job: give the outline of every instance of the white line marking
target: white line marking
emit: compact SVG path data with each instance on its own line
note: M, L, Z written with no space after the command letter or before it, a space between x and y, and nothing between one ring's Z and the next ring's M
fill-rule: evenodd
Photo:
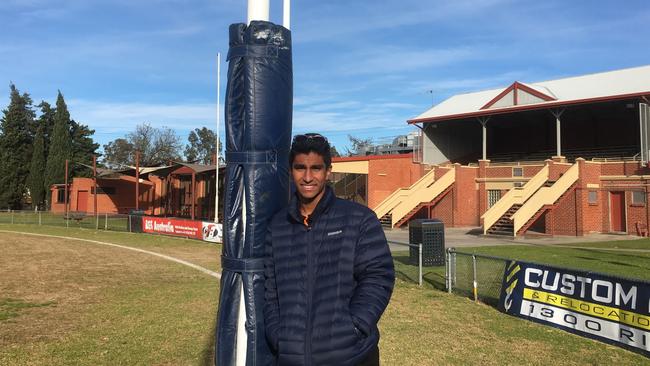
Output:
M159 257L171 261L193 268L218 279L221 279L221 273L213 271L184 260L158 253L137 248L122 245L99 241L87 239L72 237L42 234L12 231L4 230L0 230L0 232L28 235L64 239L81 241L120 248L135 251Z

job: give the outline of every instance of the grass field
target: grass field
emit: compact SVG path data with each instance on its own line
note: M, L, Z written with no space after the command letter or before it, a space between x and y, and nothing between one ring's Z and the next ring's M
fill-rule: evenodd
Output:
M208 365L212 356L212 335L218 299L218 280L188 267L145 254L112 247L65 239L36 237L20 234L0 233L0 365ZM380 346L383 365L451 365L554 364L571 365L600 364L633 365L650 364L650 360L634 353L502 314L490 307L430 288L420 288L413 284L398 279L392 300L380 324L382 335ZM124 233L96 232L89 230L0 224L0 230L17 230L78 237L126 245L177 257L213 270L219 270L220 245L166 237Z

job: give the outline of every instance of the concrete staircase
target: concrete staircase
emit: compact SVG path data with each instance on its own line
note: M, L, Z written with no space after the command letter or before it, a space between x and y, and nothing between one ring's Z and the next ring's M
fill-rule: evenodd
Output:
M432 170L408 188L399 189L394 192L378 205L374 210L383 225L393 228L403 224L425 204L428 204L437 199L440 195L451 187L455 181L455 168L450 168L441 176L435 180L435 169Z
M486 234L491 235L498 235L513 236L513 229L514 225L512 219L512 217L523 204L514 204L500 217L498 221L493 224L487 231Z
M548 181L549 172L548 165L541 170L522 187L512 189L485 213L482 217L484 221L484 234L491 235L501 235L515 237L522 234L546 211L554 208L558 201L571 191L579 176L578 164L574 164L556 181Z

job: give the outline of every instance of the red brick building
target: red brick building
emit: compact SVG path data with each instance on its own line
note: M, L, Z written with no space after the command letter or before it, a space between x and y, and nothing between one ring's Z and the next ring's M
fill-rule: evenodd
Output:
M137 208L147 215L181 217L195 219L214 220L216 165L206 165L182 163L176 163L166 167L140 168L137 204L135 168L118 171L104 171L97 175L97 192L95 196L95 184L93 178L74 178L68 188L68 204L67 211L91 214L95 213L126 214ZM65 200L65 184L56 184L51 187L51 210L56 213L66 213Z

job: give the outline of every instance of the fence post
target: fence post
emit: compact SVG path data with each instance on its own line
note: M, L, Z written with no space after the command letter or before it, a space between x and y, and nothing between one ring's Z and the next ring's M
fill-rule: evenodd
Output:
M95 214L95 219L96 223L95 228L97 232L99 225L99 215L97 214Z
M38 211L38 214L39 226L43 225L42 224L42 219L41 215L42 215L41 211Z
M477 280L476 259L476 256L474 255L472 255L473 273L473 289L474 301L478 303L478 299Z
M105 221L104 230L107 231L108 229L108 215L109 214L105 213Z
M11 217L11 223L13 226L14 222L14 211L10 209Z
M131 216L129 213L128 218L128 224L129 232L132 232L132 227Z
M448 293L452 294L452 268L451 251L449 248L446 252L446 275L447 289Z
M418 244L419 256L418 262L419 264L419 286L421 287L423 283L423 277L422 273L423 271L422 267L423 267L422 259L423 245L424 244L420 243Z

